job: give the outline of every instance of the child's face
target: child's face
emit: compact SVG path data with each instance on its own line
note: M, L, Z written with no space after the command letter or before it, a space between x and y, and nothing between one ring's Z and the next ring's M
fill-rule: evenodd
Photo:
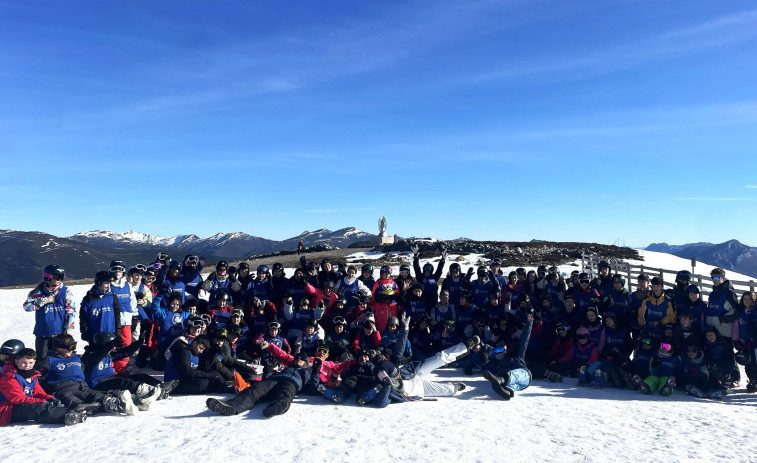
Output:
M36 360L32 358L17 358L15 361L15 365L18 370L23 370L25 371L32 370L36 362Z
M387 325L387 330L388 328L389 333L393 333L397 332L398 328L398 326L396 325Z
M688 294L691 302L696 302L699 298L699 293L693 292L689 292Z
M697 352L689 351L687 353L688 358L692 359L696 358L697 354Z
M173 299L170 304L170 310L173 312L178 312L181 308L181 303L179 300L175 299Z
M712 332L707 332L706 335L705 335L708 342L715 342L717 338L717 337L716 333Z
M586 317L589 322L594 322L597 318L597 314L592 311L587 311L586 313Z
M421 297L422 295L422 290L420 289L415 289L414 291L413 289L413 294L417 297Z
M574 310L575 306L575 302L571 299L569 299L565 301L565 311L569 313L570 313Z
M692 321L691 317L685 316L684 317L680 317L679 322L680 326L684 328L688 328L692 325Z
M310 335L311 335L315 332L315 328L311 326L306 326L304 330L305 334Z
M742 299L742 301L745 307L750 309L754 307L754 301L753 301L751 296L747 294L745 294Z
M341 334L344 330L344 325L339 324L335 324L337 325L334 325L334 332L338 334Z

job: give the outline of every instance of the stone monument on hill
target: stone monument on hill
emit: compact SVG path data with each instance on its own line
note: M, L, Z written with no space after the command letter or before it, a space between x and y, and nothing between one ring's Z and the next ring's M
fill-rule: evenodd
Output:
M387 236L386 232L387 224L386 218L382 215L378 220L378 224L379 234L377 240L379 245L393 244L395 242L396 236Z

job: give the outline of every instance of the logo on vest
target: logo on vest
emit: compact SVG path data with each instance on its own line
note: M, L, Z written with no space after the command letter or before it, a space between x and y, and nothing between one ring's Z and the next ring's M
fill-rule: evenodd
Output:
M56 368L61 371L65 370L66 366L62 363L58 363L60 364L57 364Z
M98 365L98 370L103 370L104 366L104 363L101 361Z

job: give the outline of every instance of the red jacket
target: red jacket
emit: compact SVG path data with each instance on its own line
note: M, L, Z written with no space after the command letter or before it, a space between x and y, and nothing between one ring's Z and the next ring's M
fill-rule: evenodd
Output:
M2 369L0 376L0 391L7 401L0 402L0 427L10 423L12 406L28 403L42 403L53 397L45 392L39 383L40 373L35 370L33 375L29 380L31 383L36 377L38 381L35 386L32 398L26 395L15 375L17 371L13 363L9 361Z
M387 322L390 317L399 317L400 313L397 304L393 302L389 304L381 302L371 302L370 306L374 313L374 319L378 332L382 332L386 327Z

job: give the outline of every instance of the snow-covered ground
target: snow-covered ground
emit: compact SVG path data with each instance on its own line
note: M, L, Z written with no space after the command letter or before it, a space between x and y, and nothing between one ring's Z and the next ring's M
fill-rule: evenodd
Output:
M220 461L395 461L497 461L730 461L756 461L755 433L757 429L757 395L747 395L742 387L720 402L699 401L677 391L672 397L647 396L628 390L575 388L575 380L554 384L540 380L508 402L496 400L489 383L479 376L465 377L460 370L442 369L435 375L442 381L464 381L469 387L454 398L393 405L381 410L359 407L352 403L336 406L318 397L298 397L288 413L271 419L262 418L261 407L235 417L223 417L206 410L204 397L176 397L155 403L151 410L134 417L99 415L75 427L16 425L3 428L4 445L0 449L0 461L89 461L106 462L207 460ZM15 337L33 346L33 315L21 309L28 289L0 290L0 341ZM76 301L82 300L88 286L72 287ZM653 264L652 255L646 264L676 269L676 261L669 265ZM478 256L460 263L465 270Z

